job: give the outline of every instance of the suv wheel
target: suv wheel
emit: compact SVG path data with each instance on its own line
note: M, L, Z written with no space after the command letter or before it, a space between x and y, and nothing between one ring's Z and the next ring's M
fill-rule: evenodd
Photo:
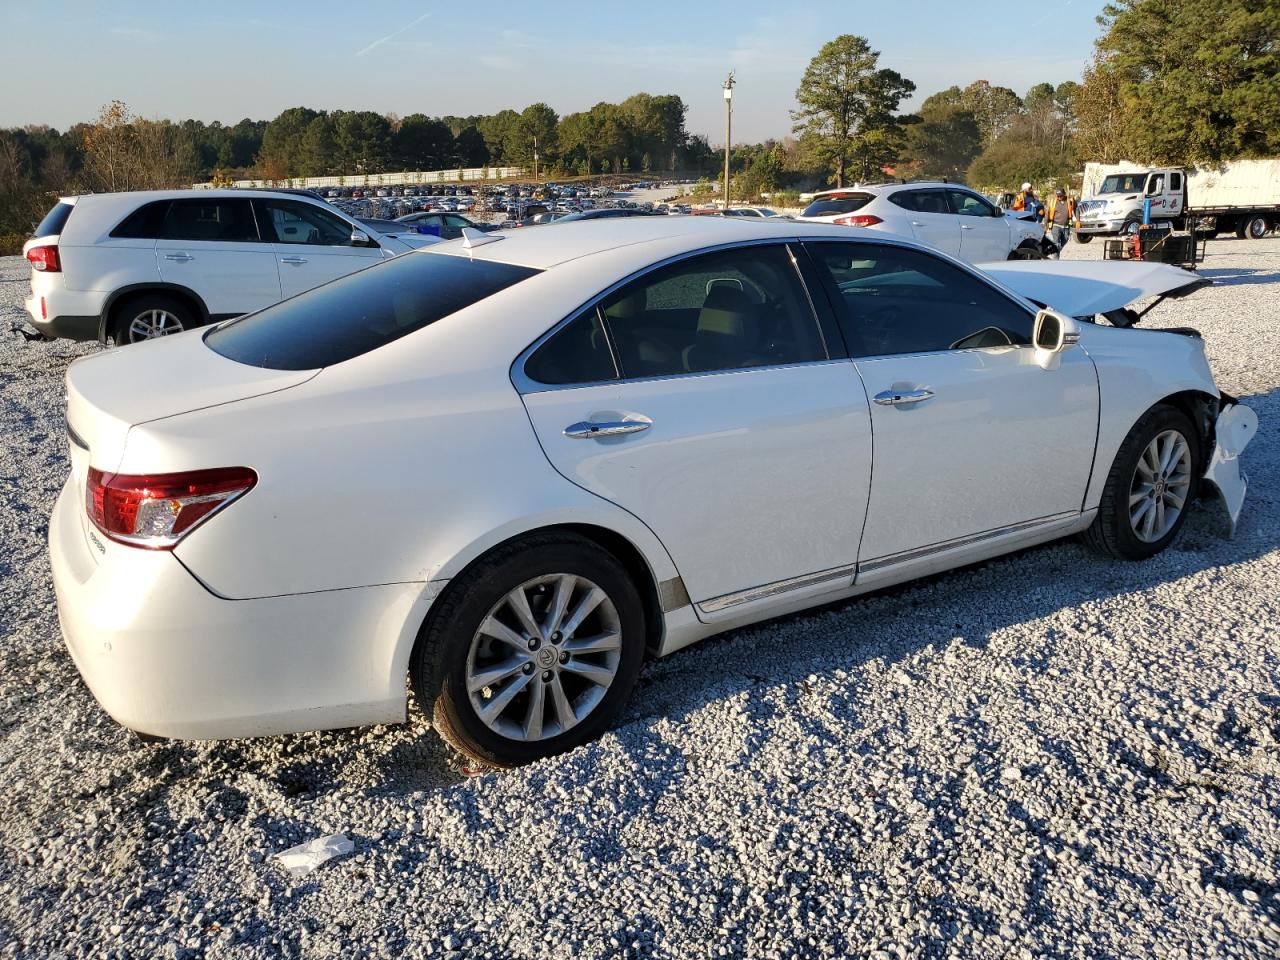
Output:
M1159 553L1173 541L1185 519L1191 501L1197 491L1197 477L1201 462L1199 436L1190 419L1182 412L1169 406L1157 406L1143 415L1122 444L1107 479L1096 519L1083 536L1086 544L1097 551L1120 559L1141 560Z
M637 678L644 656L645 619L639 595L627 572L612 555L593 542L571 535L536 536L498 549L453 580L438 602L421 634L410 665L415 693L442 738L468 757L490 767L516 766L569 750L599 736L617 716Z
M196 324L188 307L176 298L161 294L147 294L129 300L116 309L112 337L116 345L124 345L174 334L193 328Z

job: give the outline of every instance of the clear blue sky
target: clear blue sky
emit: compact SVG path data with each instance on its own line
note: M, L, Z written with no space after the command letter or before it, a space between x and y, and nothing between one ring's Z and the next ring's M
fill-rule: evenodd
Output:
M1022 93L1035 82L1078 79L1090 56L1103 0L899 0L680 2L610 3L401 0L334 2L78 0L32 4L4 0L0 25L8 39L0 104L0 127L44 122L59 128L93 117L107 100L122 99L140 116L235 121L245 117L269 119L288 106L467 115L544 101L563 114L639 92L679 94L689 106L688 128L723 143L722 80L730 67L736 70L734 141L753 141L788 134L794 93L806 64L823 43L844 32L868 37L882 62L917 83L916 102L939 89L984 78Z

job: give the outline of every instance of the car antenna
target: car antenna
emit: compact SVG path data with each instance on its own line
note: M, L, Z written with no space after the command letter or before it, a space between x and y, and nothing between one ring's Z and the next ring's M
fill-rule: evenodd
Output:
M506 239L505 235L497 235L491 232L487 233L471 227L464 227L461 231L463 248L469 251L478 246Z

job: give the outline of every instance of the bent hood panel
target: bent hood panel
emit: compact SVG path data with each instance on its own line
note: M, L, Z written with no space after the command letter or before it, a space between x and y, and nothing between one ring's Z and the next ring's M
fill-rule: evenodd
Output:
M975 266L1021 296L1074 317L1090 317L1126 307L1135 301L1158 296L1183 296L1211 282L1188 270L1164 264L1140 262L1027 260L990 262Z

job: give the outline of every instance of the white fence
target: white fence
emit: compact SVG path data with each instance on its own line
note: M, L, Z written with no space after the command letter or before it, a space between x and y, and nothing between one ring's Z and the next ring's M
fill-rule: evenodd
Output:
M526 175L523 167L484 167L480 168L456 168L445 170L392 172L376 174L355 174L348 176L332 176L293 178L277 181L254 179L232 181L230 185L236 187L287 187L302 188L412 186L437 183L454 183L466 181L482 181L518 178ZM212 182L193 184L196 189L207 189L215 187Z

